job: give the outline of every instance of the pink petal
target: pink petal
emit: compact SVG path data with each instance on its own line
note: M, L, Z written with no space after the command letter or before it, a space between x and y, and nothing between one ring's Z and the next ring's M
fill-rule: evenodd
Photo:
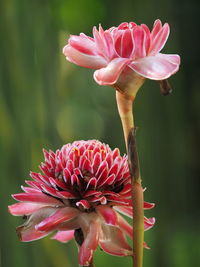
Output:
M45 219L37 225L36 226L36 230L43 231L51 231L57 228L58 225L66 221L73 219L80 213L77 209L69 207L65 207L67 208L61 208L56 211L53 215Z
M18 216L29 215L43 207L47 205L47 204L30 203L28 202L21 202L23 203L18 203L8 206L9 212L13 215Z
M57 193L56 193L58 197L66 199L74 199L78 197L74 194L66 191L57 191Z
M131 57L130 56L132 53L134 49L134 45L133 38L131 32L131 30L129 29L127 30L125 30L122 37L121 46L122 46L121 49L121 56L125 58Z
M102 249L106 252L112 255L121 256L127 256L132 255L132 251L130 246L128 244L123 233L119 228L106 225L102 225L102 230L100 234L99 244Z
M127 207L119 206L115 206L114 209L118 211L122 214L131 218L132 220L133 216L133 211L132 207Z
M74 230L71 230L67 231L59 231L51 238L54 239L63 243L65 243L69 241L74 238Z
M106 223L106 224L111 225L116 225L117 221L117 215L115 211L111 208L108 206L102 206L100 205L96 207L97 212L103 217Z
M47 196L46 194L42 193L20 193L18 194L13 194L12 197L16 200L26 202L34 202L47 204L52 206L53 205L57 205L62 206L63 204L62 202L53 197Z
M37 192L41 193L42 192L38 189L33 188L29 187L21 186L22 190L27 193L39 193Z
M107 65L108 66L100 69L101 70L96 70L94 73L94 78L97 83L101 85L112 85L116 83L121 73L128 63L129 61L130 63L130 59L122 58L115 58Z
M154 226L155 222L155 218L154 217L152 218L148 218L144 217L144 230L146 231L150 229Z
M94 69L99 69L106 66L107 64L106 60L102 57L97 55L88 55L80 52L69 45L68 45L64 47L63 52L63 53L69 61L83 67Z
M26 242L27 242L39 239L49 234L49 231L41 232L35 229L35 225L39 223L44 219L49 216L56 211L56 208L52 208L46 207L47 208L42 208L39 210L33 213L27 221L22 225L18 227L17 228L16 230L19 237L21 241Z
M78 259L79 257L79 264L82 266L88 266L90 262L93 255L93 251L95 251L98 245L99 235L100 226L98 220L92 220L88 226L88 229L83 229L84 237L84 241L79 250Z
M137 58L141 58L146 56L146 33L143 28L144 27L138 26L136 26L133 31L133 37L135 45L135 48L133 52L135 52L131 55L132 59L133 57L137 59Z
M151 32L151 39L154 40L154 38L155 38L157 34L160 30L162 28L162 24L160 20L158 18L154 23L153 28Z
M152 40L151 46L149 51L149 55L154 55L160 52L161 50L164 46L168 38L170 30L169 26L166 22L163 27L160 30L155 36Z
M104 39L106 43L107 47L107 51L109 59L111 59L117 56L117 55L114 48L114 42L113 37L110 32L110 30L109 32L108 30L104 32Z
M99 32L96 28L95 26L93 29L93 34L94 38L99 54L100 54L104 57L107 58L109 54L107 47L106 42L104 38L104 32L100 24L99 28Z
M146 24L141 24L141 26L145 32L146 33L145 44L146 54L148 54L151 43L151 38L150 31Z
M119 228L123 230L132 240L133 237L133 228L122 216L118 214L118 222Z
M74 48L80 52L84 54L93 55L97 54L96 53L97 48L95 43L94 40L88 38L84 35L83 34L79 36L71 35L68 42L70 46Z
M140 75L146 78L148 78L154 80L163 80L168 78L172 75L178 71L179 67L180 57L177 55L171 55L163 54L159 53L158 55L145 57L132 62L129 66L131 68Z

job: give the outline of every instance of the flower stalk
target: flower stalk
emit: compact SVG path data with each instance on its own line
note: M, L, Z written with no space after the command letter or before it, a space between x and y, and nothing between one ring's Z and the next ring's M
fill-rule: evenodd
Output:
M134 120L132 111L133 101L134 99L128 95L116 91L116 99L119 115L121 119L123 129L124 137L126 145L127 151L128 149L128 138L130 130L130 129L134 127Z
M143 254L144 232L144 214L143 205L144 201L143 196L143 189L141 184L141 180L138 156L135 135L136 137L136 128L132 128L129 133L128 140L128 155L129 167L131 175L132 181L132 198L134 210L133 211L133 246L133 255L134 267L142 267L143 265Z
M144 214L143 205L144 201L143 196L143 189L141 184L141 180L139 164L138 156L137 152L135 134L136 136L136 128L134 128L134 122L132 110L133 101L134 99L126 95L116 92L116 97L119 114L121 119L123 128L126 146L128 155L129 167L131 176L132 190L132 204L134 208L133 213L133 261L134 267L143 267L143 254L144 232Z

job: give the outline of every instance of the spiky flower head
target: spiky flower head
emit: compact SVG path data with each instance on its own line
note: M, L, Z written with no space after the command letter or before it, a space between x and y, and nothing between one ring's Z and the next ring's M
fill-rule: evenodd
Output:
M64 243L75 238L79 246L79 264L83 266L89 265L93 254L98 245L106 252L113 255L126 256L132 254L132 250L127 241L126 236L132 237L132 226L119 214L122 213L132 218L133 210L131 203L131 183L127 160L126 156L120 156L120 152L117 148L113 150L107 145L95 140L87 141L76 141L71 144L67 144L55 152L44 150L44 155L45 161L39 166L44 174L32 172L30 174L33 180L26 181L28 187L21 186L25 193L20 193L12 195L14 199L20 202L9 206L10 213L17 216L27 216L27 221L16 229L21 241L27 242L41 238L53 232L58 231L52 238ZM145 216L144 221L144 226L146 230L152 227L154 223L154 218L147 219ZM155 205L145 202L143 207L147 209L151 208Z

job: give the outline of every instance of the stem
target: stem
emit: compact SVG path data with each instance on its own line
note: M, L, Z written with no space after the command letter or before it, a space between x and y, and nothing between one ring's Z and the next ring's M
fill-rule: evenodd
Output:
M140 172L138 155L136 145L136 141L135 137L136 133L136 129L131 129L129 133L128 140L128 153L129 167L132 179L132 190L133 212L133 249L134 263L134 267L142 267L143 265L143 253L144 233L144 212L143 205L144 201L143 196L143 189L141 183L141 179Z
M143 198L143 192L140 175L139 162L137 153L135 135L136 131L134 127L134 122L132 108L134 99L126 96L117 91L116 96L117 104L119 113L122 123L124 135L128 156L130 173L131 173L132 193L133 217L133 261L134 267L143 267L143 253L144 231L144 221Z

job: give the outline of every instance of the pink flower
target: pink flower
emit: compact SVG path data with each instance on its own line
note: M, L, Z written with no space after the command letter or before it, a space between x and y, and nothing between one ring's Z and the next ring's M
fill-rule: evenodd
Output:
M160 53L166 42L169 35L169 26L166 22L162 27L161 21L156 19L152 31L144 24L138 25L133 22L120 24L118 27L113 27L104 31L100 25L98 31L95 26L93 29L93 38L89 37L82 33L79 36L71 35L66 46L64 47L63 52L66 57L69 61L81 66L88 68L95 69L94 76L95 81L101 85L110 85L121 91L128 91L130 95L135 95L140 86L144 83L144 78L155 80L165 80L178 71L180 62L180 58L178 55L170 54L164 54ZM130 93L130 89L135 92Z
M79 264L83 266L89 265L92 256L98 245L106 252L114 255L123 256L132 255L132 248L127 243L126 236L132 237L132 226L119 214L121 213L132 218L131 193L130 175L126 156L121 157L118 149L111 150L109 146L93 139L89 141L77 141L71 144L64 145L61 149L55 152L44 150L45 162L40 165L43 174L32 172L30 174L33 180L26 181L27 187L21 186L25 193L14 194L13 198L20 202L9 206L10 213L17 216L26 216L27 218L25 223L16 229L21 241L27 242L41 238L53 232L58 231L52 238L62 242L67 242L75 237L76 240L79 245ZM150 229L154 225L155 219L144 217L144 224L145 230ZM144 209L148 209L153 208L154 204L144 202Z

